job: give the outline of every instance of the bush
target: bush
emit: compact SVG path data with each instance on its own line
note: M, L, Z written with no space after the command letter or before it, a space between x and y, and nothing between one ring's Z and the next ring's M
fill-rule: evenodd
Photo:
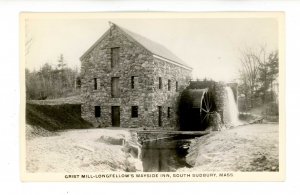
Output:
M278 104L273 102L271 104L270 102L267 106L264 114L268 116L277 116L279 115L279 111Z

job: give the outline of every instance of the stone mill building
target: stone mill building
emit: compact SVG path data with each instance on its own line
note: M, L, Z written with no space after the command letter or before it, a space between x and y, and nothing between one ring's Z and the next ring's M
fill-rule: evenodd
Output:
M135 33L129 31L115 24L110 23L110 27L95 44L82 55L81 59L82 85L82 99L81 114L84 119L90 122L96 127L142 127L152 129L170 129L176 127L177 123L176 106L180 92L189 84L192 68L188 66L181 60L171 52L163 46Z

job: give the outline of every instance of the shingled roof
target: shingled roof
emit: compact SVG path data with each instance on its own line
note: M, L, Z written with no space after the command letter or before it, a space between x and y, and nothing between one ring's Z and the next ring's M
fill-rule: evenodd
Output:
M145 37L130 31L124 28L112 23L109 24L116 26L120 31L124 32L124 35L131 39L139 44L154 55L155 55L164 59L169 60L176 63L180 64L186 67L187 68L191 69L191 67L187 65L184 61L179 58L165 47L164 46L149 39ZM81 60L85 56L104 38L107 33L108 35L109 29L89 50L82 55Z

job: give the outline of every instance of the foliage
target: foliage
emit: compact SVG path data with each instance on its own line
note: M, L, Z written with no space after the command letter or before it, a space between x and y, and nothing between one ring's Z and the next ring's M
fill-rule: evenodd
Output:
M71 93L76 93L80 86L80 79L78 71L67 67L67 65L64 61L63 55L60 55L58 62L55 68L46 62L39 71L34 71L30 72L27 68L25 72L26 88L26 99L30 100L33 99L51 99L55 98L64 97Z
M268 93L270 96L269 100L270 98L272 101L274 96L273 91L273 84L276 80L278 76L279 69L278 64L278 53L277 51L269 54L268 59L265 61L264 62L260 61L259 73L259 77L258 80L260 83L260 87L258 90L259 93L260 91L263 95L263 102L265 103L268 99Z
M278 51L267 52L265 48L266 47L262 47L258 50L247 48L241 51L241 55L240 60L242 67L239 71L240 81L239 89L239 93L243 96L244 100L243 99L244 104L243 107L247 110L265 103L269 102L276 101L276 96L278 92L274 85L278 80L279 65L278 58Z

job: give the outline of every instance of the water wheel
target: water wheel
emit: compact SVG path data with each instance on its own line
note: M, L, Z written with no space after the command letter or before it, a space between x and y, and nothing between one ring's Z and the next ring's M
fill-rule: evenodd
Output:
M203 94L200 107L200 111L201 127L204 129L208 127L210 123L211 117L216 109L215 103L214 100L212 93L208 90Z
M210 116L214 110L215 106L214 105L214 101L212 95L209 91L206 91L202 97L201 103L200 106L200 113L201 123L205 123L210 122L208 121Z
M180 122L181 128L182 130L186 130L199 131L204 130L208 127L210 123L209 124L210 117L216 109L214 100L213 95L209 89L210 88L206 88L202 89L190 89L186 90L184 94L182 95L179 108L180 114Z

